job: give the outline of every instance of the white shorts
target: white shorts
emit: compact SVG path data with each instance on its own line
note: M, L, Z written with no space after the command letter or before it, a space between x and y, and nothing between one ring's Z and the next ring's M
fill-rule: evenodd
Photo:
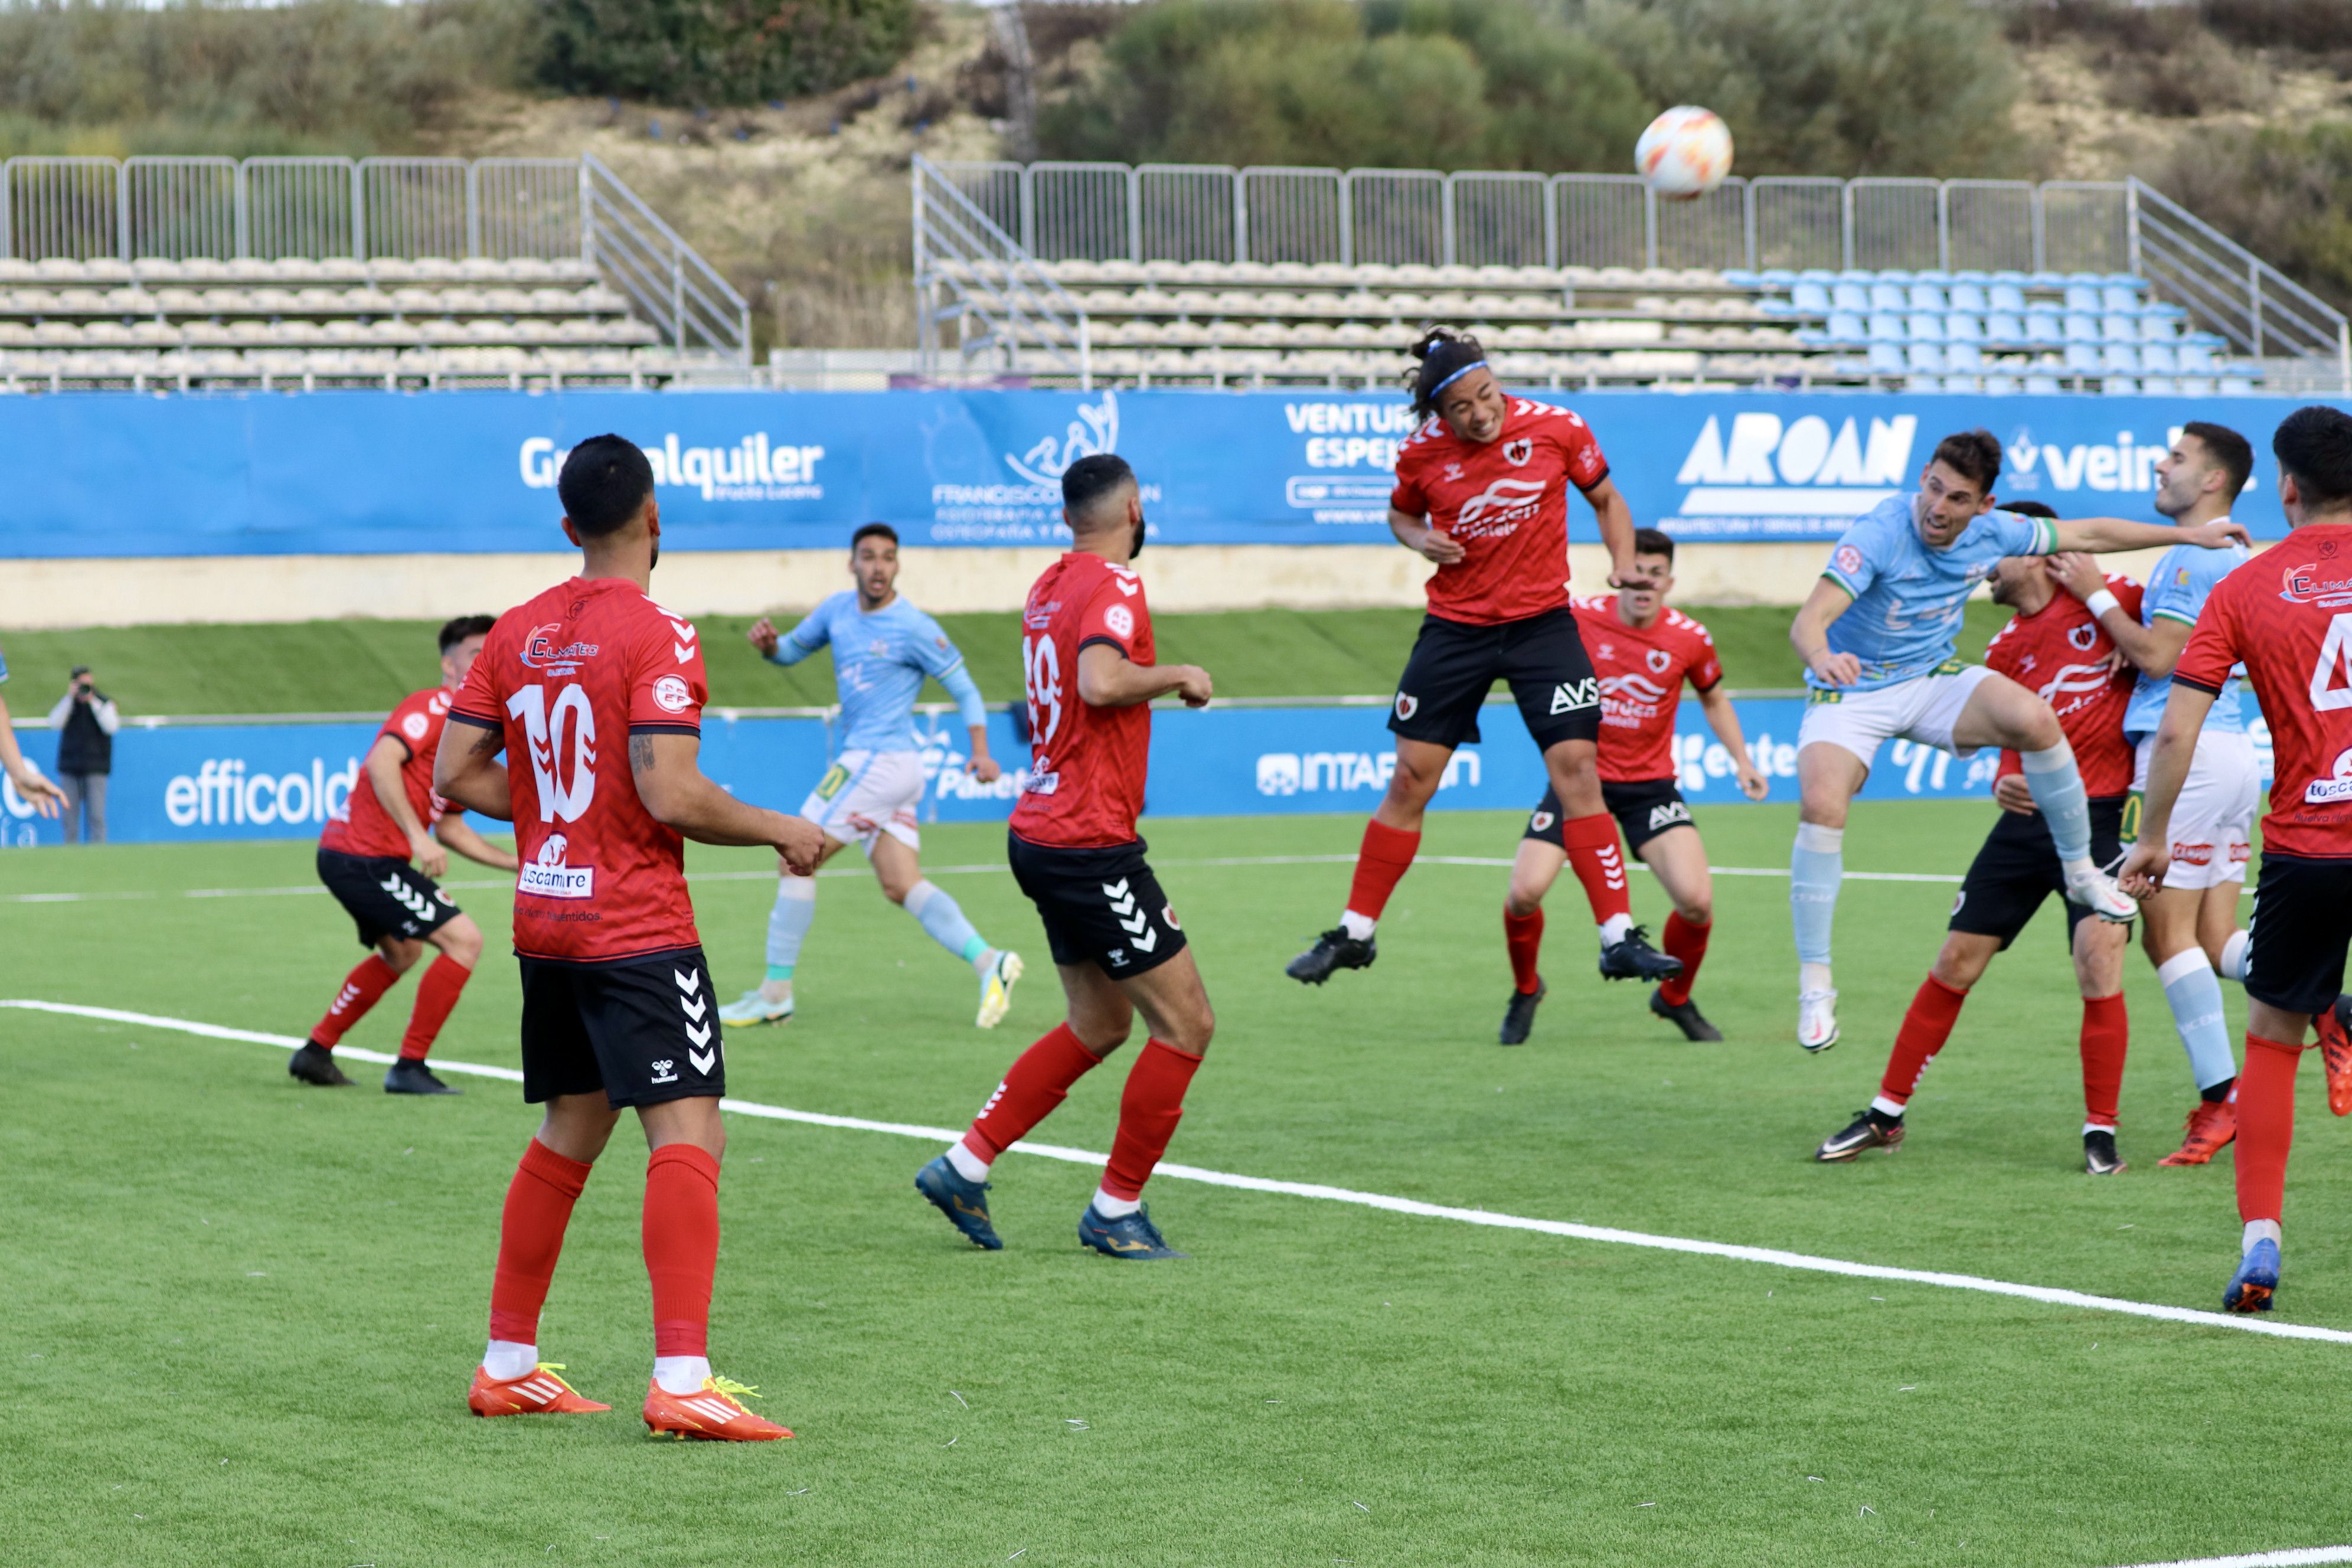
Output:
M2198 890L2244 881L2251 855L2251 832L2261 793L2258 761L2251 738L2242 731L2202 731L2169 824L2171 861L2164 881L2165 888ZM2143 794L2155 736L2148 733L2138 741L2133 791L2136 798L2126 820L2126 837L2137 837L2138 795Z
M921 753L915 751L875 752L854 750L842 752L802 805L799 815L819 826L830 837L844 844L856 842L870 853L876 835L884 833L912 848L919 848L918 813L925 784Z
M1971 694L1991 672L1982 666L1965 666L1950 673L1937 673L1876 689L1812 693L1800 727L1799 750L1819 742L1835 744L1857 756L1868 769L1880 744L1889 739L1902 739L1952 752L1962 760L1974 756L1977 748L1960 749L1953 743L1952 731Z

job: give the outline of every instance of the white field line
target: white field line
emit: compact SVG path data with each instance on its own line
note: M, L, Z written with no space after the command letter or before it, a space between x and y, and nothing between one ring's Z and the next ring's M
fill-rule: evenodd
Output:
M151 900L168 898L220 899L324 895L323 886L313 884L279 887L184 889L180 891L131 890L0 895L0 904L43 904ZM1162 868L1221 867L1229 868L1353 864L1358 857L1351 854L1177 858L1155 858L1154 865ZM1963 879L1959 875L1847 871L1845 880L1956 884ZM1509 858L1421 856L1415 864L1507 869L1514 863ZM755 881L772 879L776 873L762 869L688 873L688 882ZM1010 868L1001 862L926 868L927 876L1007 874ZM1788 878L1788 868L1715 866L1712 872L1723 876ZM445 880L441 886L457 890L511 889L511 879ZM863 877L868 874L863 867L829 868L816 873L823 878ZM1637 861L1636 869L1649 870Z
M1579 1240L1731 1259L1852 1278L1919 1284L2039 1301L2049 1304L2289 1338L2352 1345L2352 1331L2182 1308L1951 1273L1865 1264L1769 1248L1671 1237L1440 1205L1316 1184L1273 1180L1164 1162L1156 1175L1223 1187L1339 1203L1399 1214L1557 1236ZM290 1048L304 1043L295 1037L113 1009L24 999L0 999L0 1008L29 1010ZM721 1099L721 1110L753 1118L915 1138L942 1146L962 1136L955 1130L801 1110L731 1098ZM1104 1153L1024 1141L1010 1152L1092 1166L1104 1164ZM519 1082L522 1075L513 1068L436 1058L439 1071ZM388 1066L394 1056L339 1046L340 1057Z
M2352 1545L2278 1550L2271 1552L2135 1565L2135 1568L2302 1568L2305 1565L2352 1563Z

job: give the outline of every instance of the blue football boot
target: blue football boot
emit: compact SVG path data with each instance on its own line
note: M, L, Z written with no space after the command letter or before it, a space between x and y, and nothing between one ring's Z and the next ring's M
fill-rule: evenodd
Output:
M1082 1244L1108 1257L1134 1260L1151 1260L1185 1258L1190 1255L1171 1248L1149 1216L1148 1207L1117 1219L1102 1217L1090 1203L1078 1223L1078 1237Z
M923 1167L915 1179L914 1187L976 1246L988 1250L1002 1250L1003 1243L992 1226L985 1195L990 1184L964 1179L943 1152Z
M2246 1252L2224 1295L2224 1309L2235 1312L2271 1311L2282 1266L2278 1242L2263 1237Z

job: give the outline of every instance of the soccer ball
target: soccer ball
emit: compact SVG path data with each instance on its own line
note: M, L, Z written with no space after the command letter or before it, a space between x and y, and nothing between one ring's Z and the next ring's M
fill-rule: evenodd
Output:
M1733 142L1727 126L1713 111L1696 106L1679 106L1666 110L1653 121L1639 139L1635 151L1636 171L1653 191L1668 199L1690 200L1715 189L1729 173L1733 159Z

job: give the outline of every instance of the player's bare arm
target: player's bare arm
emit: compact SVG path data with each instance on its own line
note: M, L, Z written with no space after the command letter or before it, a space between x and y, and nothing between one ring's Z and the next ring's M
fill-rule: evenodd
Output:
M456 806L500 821L513 821L513 810L506 764L499 759L505 744L502 731L453 713L435 761L434 792Z
M64 804L64 794L24 757L16 740L5 700L0 700L0 768L23 799L43 816L58 817Z
M1701 709L1710 728L1732 760L1736 780L1744 795L1752 801L1760 801L1769 795L1769 784L1753 766L1734 705L1721 682L1698 693Z
M2137 522L2116 518L2089 518L2055 521L2053 524L2059 550L2094 552L2165 548L2181 542L2214 550L2233 543L2251 544L2252 537L2245 526L2227 519L2190 527Z
M763 658L772 658L776 653L781 640L781 636L772 619L763 616L754 622L747 631L747 639Z
M1094 707L1125 707L1146 702L1171 693L1179 695L1188 708L1205 707L1213 696L1213 680L1206 669L1188 665L1138 665L1107 643L1097 643L1080 650L1077 686L1081 700Z
M490 843L466 823L461 815L452 814L442 817L432 829L436 837L446 847L478 863L506 872L513 872L520 868L519 857Z
M629 762L637 794L651 816L685 837L717 846L772 846L796 875L811 875L824 853L826 839L821 828L807 820L741 802L705 776L698 768L699 737L691 733L633 733L629 739Z
M2046 569L2053 579L2096 611L2101 627L2112 640L2124 659L2135 668L2156 678L2168 677L2185 647L2193 626L2164 616L2145 626L2110 596L2105 603L2095 603L2098 595L2107 592L2105 575L2093 556L2068 550L2047 557Z
M1849 686L1861 678L1861 660L1854 655L1830 650L1827 641L1828 626L1853 605L1853 597L1842 584L1825 576L1817 581L1792 624L1790 641L1810 669L1829 687Z
M1002 775L1002 767L989 752L985 724L967 726L971 750L965 770L982 783L992 782Z
M409 802L402 773L410 754L403 743L389 734L379 736L362 763L369 782L380 804L406 837L414 862L425 874L437 879L446 875L447 851L429 834Z
M2192 763L2202 725L2216 699L2213 693L2178 680L2172 685L2150 757L2138 836L2118 875L2118 884L2130 897L2145 899L2159 890L2170 861L2170 817Z
M1441 566L1459 562L1466 556L1466 548L1449 533L1432 525L1425 517L1416 517L1391 506L1387 519L1392 533L1402 544Z
M1608 580L1612 587L1631 588L1643 586L1647 580L1634 566L1634 523L1631 508L1611 479L1604 477L1598 484L1581 492L1593 510L1603 544L1609 551L1612 565Z

